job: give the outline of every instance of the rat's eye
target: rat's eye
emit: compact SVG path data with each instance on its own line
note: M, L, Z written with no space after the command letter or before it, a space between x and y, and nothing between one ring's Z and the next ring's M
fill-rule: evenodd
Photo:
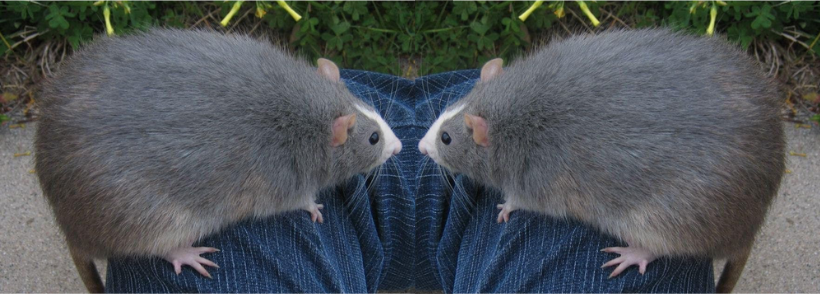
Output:
M441 138L442 142L446 145L449 145L451 142L451 138L447 132L443 132Z
M373 132L369 139L369 141L371 145L375 145L379 140L379 136L377 132Z

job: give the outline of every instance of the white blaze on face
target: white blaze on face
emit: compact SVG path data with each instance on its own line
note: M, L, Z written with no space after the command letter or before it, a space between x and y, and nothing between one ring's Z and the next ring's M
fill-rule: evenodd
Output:
M401 141L396 136L381 116L376 112L356 104L355 106L363 115L377 123L381 131L383 137L381 139L384 143L384 148L380 157L377 165L383 164L385 162L392 156L397 154L401 151L402 145Z
M461 112L464 108L465 104L456 107L441 114L437 120L432 125L428 131L419 143L419 149L422 154L426 154L436 162L441 165L439 154L436 142L439 138L439 132L443 123L453 118Z

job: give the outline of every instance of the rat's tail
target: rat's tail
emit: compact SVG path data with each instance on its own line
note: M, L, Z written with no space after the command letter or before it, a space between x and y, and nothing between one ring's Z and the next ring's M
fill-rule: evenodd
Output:
M742 273L751 251L751 246L734 256L729 258L726 263L716 287L716 293L730 293L733 289L738 281Z
M92 259L83 254L78 252L69 245L69 250L74 263L83 283L90 293L104 293L104 286L96 267Z

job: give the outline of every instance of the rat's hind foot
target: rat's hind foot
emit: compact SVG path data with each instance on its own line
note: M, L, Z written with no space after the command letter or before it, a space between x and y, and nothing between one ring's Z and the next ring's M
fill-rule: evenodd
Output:
M609 278L612 278L618 275L627 268L633 265L639 265L639 273L644 274L646 270L647 265L657 257L645 249L633 246L628 247L611 247L602 249L603 252L614 253L620 254L621 256L610 261L601 266L603 268L618 265L618 267L610 274Z
M507 222L509 221L511 212L518 209L519 208L515 206L510 202L508 201L504 204L499 204L498 203L497 208L502 210L499 213L497 220L498 223L501 223L502 221Z
M205 265L212 267L219 268L218 265L209 260L199 256L200 254L218 252L218 249L209 247L193 247L190 246L186 247L181 247L176 249L164 256L164 259L172 264L177 275L180 274L183 265L188 265L194 268L199 273L208 278L212 278L208 271L202 266Z
M318 220L319 223L323 223L323 217L319 209L323 209L325 207L321 204L317 204L312 202L307 207L303 208L304 210L308 211L311 215L311 219L314 223Z

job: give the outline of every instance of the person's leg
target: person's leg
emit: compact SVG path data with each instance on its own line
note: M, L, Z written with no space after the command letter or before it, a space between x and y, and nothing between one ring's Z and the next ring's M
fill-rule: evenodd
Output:
M509 224L497 224L498 211L496 205L503 202L499 194L481 187L458 175L454 178L444 177L430 160L426 165L420 166L417 217L419 225L419 240L427 240L420 249L445 292L711 292L715 291L711 261L707 259L659 259L650 264L646 274L641 276L634 267L615 278L607 279L612 270L599 267L616 256L599 250L619 243L616 239L602 234L593 228L573 221L555 219L534 213L519 211L512 212ZM435 117L448 105L467 94L480 73L476 70L443 74L417 80L417 88L433 89L424 95L429 101L419 102L428 105L441 105L426 115ZM466 77L472 77L464 86Z
M575 221L558 219L520 210L512 212L509 223L497 223L497 204L503 202L498 192L474 188L470 182L460 175L456 180L457 185L466 187L454 190L452 206L462 203L473 203L472 214L466 221L457 221L463 224L461 228L454 227L451 233L463 236L459 242L450 246L459 248L456 260L443 251L438 252L441 260L449 258L456 263L452 292L715 292L712 261L707 258L660 258L649 265L645 274L638 273L637 267L631 267L615 278L607 278L614 268L600 268L603 264L618 256L599 251L607 247L626 245L612 237L602 234L594 228ZM465 214L450 216L459 218Z
M312 223L308 211L297 211L257 221L250 220L231 227L218 234L200 241L195 245L218 248L219 252L202 255L219 265L219 269L209 268L212 279L205 278L190 267L184 267L180 275L175 274L170 263L158 258L131 258L110 260L106 284L106 292L319 292L366 291L365 270L362 266L363 259L361 245L357 237L358 228L351 219L350 213L345 207L345 203L361 199L367 201L363 177L358 177L349 183L342 193L326 190L317 201L324 204L323 215L324 223Z
M371 198L369 207L365 210L356 210L363 215L353 218L360 221L367 220L374 223L373 241L362 246L366 251L378 249L381 253L379 260L373 259L364 266L374 268L378 267L380 271L370 270L367 277L370 292L381 291L402 291L412 286L414 274L415 249L414 244L415 236L414 231L416 204L411 188L415 184L412 163L418 161L418 156L408 150L413 148L414 126L415 114L412 105L414 98L413 81L389 75L356 70L341 70L341 76L352 93L375 108L382 116L403 145L402 151L372 172L368 178L368 193Z
M438 166L428 157L422 155L418 149L418 142L425 134L438 115L452 102L458 99L471 89L479 76L476 70L465 70L421 77L415 80L415 110L416 116L414 137L412 146L408 145L402 152L408 152L416 155L414 178L417 184L413 187L416 204L416 245L415 288L419 290L442 290L444 281L452 274L447 271L453 269L448 264L442 265L437 264L436 254L440 245L445 243L443 238L451 238L455 236L444 235L445 227L453 225L446 222L448 215L457 212L451 211L449 193L444 192L449 190L452 183L448 182L444 176L447 172ZM457 252L457 248L450 251L453 255Z

